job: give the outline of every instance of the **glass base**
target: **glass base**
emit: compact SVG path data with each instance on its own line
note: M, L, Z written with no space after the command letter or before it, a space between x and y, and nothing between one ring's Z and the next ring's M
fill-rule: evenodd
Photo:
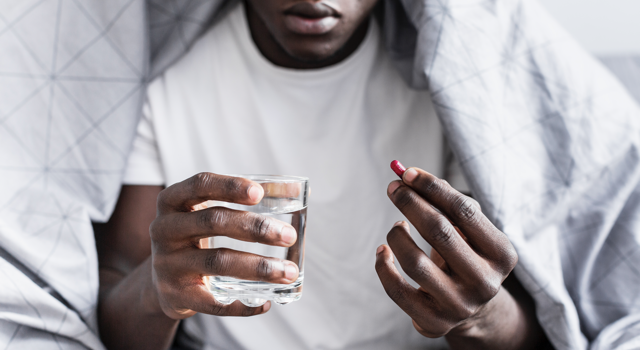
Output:
M240 280L233 278L216 276L210 278L209 288L217 301L225 305L233 303L235 300L239 300L245 305L251 307L257 307L262 305L271 300L278 304L283 305L299 300L302 295L302 290L303 276L300 276L294 283L288 284L274 284L270 283Z

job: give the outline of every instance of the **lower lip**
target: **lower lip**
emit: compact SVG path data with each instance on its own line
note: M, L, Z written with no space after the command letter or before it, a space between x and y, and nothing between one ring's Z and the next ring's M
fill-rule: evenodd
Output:
M284 22L286 27L291 31L299 34L314 35L319 35L327 33L333 29L339 22L338 18L332 16L313 19L292 15L286 15Z

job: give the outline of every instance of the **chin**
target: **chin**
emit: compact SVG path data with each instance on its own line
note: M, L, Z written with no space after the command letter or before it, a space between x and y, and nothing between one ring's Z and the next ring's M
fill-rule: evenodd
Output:
M322 53L316 53L305 52L301 53L290 53L290 56L296 60L301 62L308 63L321 63L329 60L335 55L331 54L327 55Z
M284 47L284 48L288 55L298 61L308 63L319 63L330 60L332 58L340 51L338 45L333 45L329 43L318 44L317 42L311 45L297 45L294 47Z

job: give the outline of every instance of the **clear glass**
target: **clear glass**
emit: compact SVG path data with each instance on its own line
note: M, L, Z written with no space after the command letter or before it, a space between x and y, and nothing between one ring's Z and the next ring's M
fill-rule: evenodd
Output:
M304 276L304 250L307 213L307 202L309 187L309 179L303 177L272 175L231 175L249 179L260 184L264 190L264 196L260 203L253 206L249 206L217 201L208 201L207 206L222 206L233 209L252 212L271 217L290 224L297 230L297 240L295 244L288 248L241 241L226 237L209 237L207 246L211 248L227 248L251 253L264 256L288 260L296 263L299 268L299 278L291 284L281 284L244 280L222 276L208 276L209 289L217 300L224 304L229 304L239 299L245 305L253 307L263 305L268 299L280 304L286 304L301 299Z

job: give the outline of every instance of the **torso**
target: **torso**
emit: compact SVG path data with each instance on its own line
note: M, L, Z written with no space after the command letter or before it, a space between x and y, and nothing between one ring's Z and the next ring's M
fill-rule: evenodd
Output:
M410 319L386 295L374 270L375 248L386 241L385 235L395 221L405 219L386 197L386 187L395 176L388 167L391 160L399 159L407 165L421 167L438 176L443 176L443 139L441 129L427 93L409 89L392 66L382 47L378 28L373 23L365 40L354 54L338 65L312 71L297 71L274 66L262 57L250 38L241 5L205 35L186 56L149 87L149 105L167 186L202 171L239 174L259 173L309 176L312 192L309 200L304 291L301 300L285 306L274 305L266 315L249 318L222 318L198 314L185 322L187 332L205 341L210 349L407 349L441 348L443 341L425 339L414 330Z

